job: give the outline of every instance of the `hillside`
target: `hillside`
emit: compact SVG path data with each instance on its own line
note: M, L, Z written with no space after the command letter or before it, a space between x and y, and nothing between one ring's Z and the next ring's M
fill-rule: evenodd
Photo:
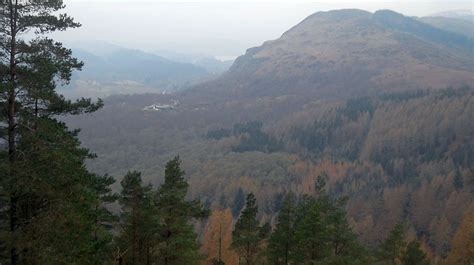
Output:
M340 10L328 12L319 12L312 15L282 35L279 39L266 42L262 46L249 49L246 54L238 58L227 74L213 84L206 84L201 87L211 87L218 91L222 88L227 90L232 89L232 96L272 96L284 94L308 95L336 98L393 92L419 88L443 88L449 85L457 86L474 83L473 71L474 63L472 50L474 43L466 37L442 30L390 11L380 11L373 13L357 10Z
M229 71L218 79L194 86L191 90L169 95L148 94L106 97L104 108L96 113L66 120L72 128L82 128L81 141L97 153L99 159L89 162L89 168L98 173L108 173L119 179L129 170L141 170L146 181L156 185L162 182L164 163L177 154L181 155L190 185L190 196L200 198L213 209L227 207L235 219L240 210L237 202L239 191L256 193L259 204L261 220L273 222L284 193L290 189L298 193L311 193L317 175L327 176L331 196L349 196L347 208L351 224L361 240L370 248L376 246L396 223L403 220L408 223L410 237L420 239L432 258L443 257L450 251L450 243L463 216L473 207L474 173L474 79L472 42L463 36L442 30L389 11L372 13L356 10L341 10L314 14L284 34L280 39L267 42L259 48L253 48L237 60ZM153 104L166 107L152 111L145 107ZM213 242L205 242L205 249L212 249ZM212 231L212 223L200 231ZM210 237L203 232L203 239Z

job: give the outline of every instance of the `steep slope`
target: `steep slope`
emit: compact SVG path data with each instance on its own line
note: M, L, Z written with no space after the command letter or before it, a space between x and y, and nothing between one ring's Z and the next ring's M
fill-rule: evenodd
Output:
M246 54L238 58L228 73L224 75L218 86L225 84L235 95L250 96L266 96L286 94L299 94L330 97L340 97L385 92L391 92L422 87L442 88L446 87L474 83L474 42L467 37L439 29L391 11L380 11L373 13L357 10L339 10L335 11L316 13L282 35L279 39L266 42L262 46L249 49Z

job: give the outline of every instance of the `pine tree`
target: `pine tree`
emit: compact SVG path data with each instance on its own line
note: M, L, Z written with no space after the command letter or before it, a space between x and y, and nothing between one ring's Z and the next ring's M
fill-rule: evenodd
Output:
M140 172L129 172L121 182L122 189L119 201L122 208L122 230L119 240L121 248L127 253L123 256L125 264L150 264L152 257L152 252L157 236L156 226L157 218L156 212L153 203L153 195L151 185L143 186Z
M94 257L95 264L104 264L108 260L112 259L111 254L110 256L111 250L112 236L110 232L113 223L117 221L118 218L106 207L107 204L111 204L118 200L119 196L112 192L111 185L115 183L115 179L110 176L106 175L104 176L98 176L94 178L95 182L94 189L93 188L95 201L94 210L94 223L95 225L93 234L94 242L94 251L95 259Z
M296 247L295 229L296 209L296 196L291 192L286 194L279 212L278 215L276 227L269 239L268 250L269 262L272 264L283 264L287 265L293 259L294 251Z
M251 193L247 195L245 207L235 225L232 235L232 242L231 247L239 254L239 258L243 258L247 265L254 264L255 260L261 249L261 242L268 236L269 224L261 226L257 218L258 207L257 205L255 196Z
M159 234L160 238L159 256L162 264L168 265L191 264L197 264L201 258L198 252L198 246L197 237L190 222L194 219L200 219L208 216L209 211L203 208L199 200L187 201L186 197L189 185L184 178L185 172L180 168L181 162L178 156L166 164L165 175L165 181L159 188L156 200L159 209L161 222Z
M56 116L94 111L101 106L101 102L93 105L87 98L72 102L59 95L55 90L58 82L69 83L72 70L81 68L82 63L71 56L71 51L44 35L52 32L81 26L70 17L59 12L64 6L61 0L38 1L34 0L0 0L0 136L6 140L6 150L0 157L2 170L1 183L3 194L9 200L7 205L9 234L7 240L9 248L9 263L13 265L34 261L43 264L74 263L91 263L94 256L93 249L94 239L92 235L95 225L93 216L95 197L88 192L94 188L95 176L87 172L84 166L84 160L91 157L86 149L80 149L76 131L70 133L64 124L56 120ZM26 36L27 33L34 33L34 37Z
M332 208L328 216L329 230L332 252L335 255L341 255L350 252L352 245L355 240L355 236L347 221L345 212L342 208L337 206Z
M403 256L402 261L403 265L429 265L430 263L426 256L426 253L423 252L420 247L420 243L417 241L411 241L407 246Z
M301 199L298 206L298 216L296 224L296 230L295 234L297 242L297 249L296 258L299 263L314 263L319 261L328 256L330 251L328 244L329 242L329 232L326 217L326 212L328 211L330 201L325 192L325 187L326 183L325 178L318 176L317 180L314 187L315 189L316 198L306 196Z
M318 177L315 186L315 197L303 195L299 200L294 213L294 246L291 253L292 263L312 264L316 263L329 264L368 264L368 256L357 240L355 235L347 221L344 206L348 198L342 198L335 200L331 199L325 191L326 181L324 177ZM281 249L280 253L285 253Z
M359 243L355 234L347 221L346 212L344 208L348 197L344 197L335 201L331 201L326 216L327 220L329 240L330 254L326 261L332 264L368 264L368 255L363 247Z
M303 219L297 225L296 237L298 242L298 247L299 257L302 259L303 263L314 263L329 255L329 249L327 243L329 240L329 236L326 221L324 218L322 210L322 205L315 200L309 207Z
M76 134L69 132L64 125L50 119L44 118L37 121L37 131L21 131L21 139L17 149L22 153L22 157L15 162L18 167L15 185L16 190L21 192L17 202L21 207L17 209L17 219L20 223L21 230L17 231L15 241L15 248L22 251L18 261L22 263L37 262L41 264L87 263L94 264L98 245L94 233L97 229L95 206L102 203L96 187L97 176L88 172L84 165L86 159L90 156L87 149L80 149ZM108 231L101 230L105 235ZM103 235L103 239L109 236Z
M388 237L384 242L380 248L378 255L380 261L388 262L391 264L396 264L400 262L403 256L404 251L406 247L406 244L404 232L404 223L398 223L391 231Z

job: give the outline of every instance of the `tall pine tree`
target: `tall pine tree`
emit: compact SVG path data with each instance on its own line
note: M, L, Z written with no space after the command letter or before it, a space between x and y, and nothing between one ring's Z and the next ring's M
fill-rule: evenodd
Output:
M97 227L97 211L103 202L97 184L97 176L89 173L85 167L85 160L90 157L88 150L80 148L75 132L69 132L64 125L48 118L42 118L36 123L37 128L34 132L28 131L21 131L18 149L22 155L16 162L18 168L16 178L12 185L19 192L17 213L18 229L14 234L11 242L19 252L18 262L25 263L37 262L41 264L58 264L84 262L91 264L95 264L96 252L100 246L97 242L108 237L109 231ZM99 230L102 235L98 235Z
M93 232L95 228L94 207L96 203L95 176L85 170L84 161L91 156L86 149L82 149L77 139L77 132L69 132L66 126L55 118L61 115L95 111L102 103L92 104L87 98L72 102L56 93L56 86L60 83L69 83L72 70L81 68L82 63L71 56L71 51L49 38L46 34L80 26L69 16L59 13L64 7L62 0L2 0L0 4L0 135L5 141L5 148L0 158L2 194L9 204L5 206L8 218L8 233L5 239L8 247L9 263L13 265L34 262L44 264L81 263L93 263L95 249Z
M296 248L295 228L296 212L296 197L294 193L291 192L286 194L279 212L278 215L276 227L270 237L267 249L270 263L277 265L282 264L287 265L294 260L294 252Z
M187 202L186 197L188 189L188 184L184 177L185 173L181 168L181 162L178 156L167 163L165 171L165 180L158 190L156 201L160 214L160 219L159 238L160 242L159 249L160 264L170 265L191 264L199 263L201 257L197 250L199 246L196 235L190 222L194 219L200 219L208 216L209 211L203 208L201 202L197 200Z
M154 206L152 189L151 185L143 185L140 172L128 172L121 182L122 189L119 201L122 208L121 224L122 228L121 234L119 238L119 246L126 254L120 257L125 264L150 264L153 258L153 250L156 244L157 234L157 213Z
M384 241L380 248L378 252L378 259L383 262L386 262L390 264L397 264L401 262L405 249L407 244L405 240L405 229L403 223L397 223L394 228L390 232L388 238Z
M304 195L299 198L297 204L293 194L289 194L284 201L283 206L278 215L278 221L275 231L272 233L268 247L268 256L271 264L364 264L368 263L366 252L360 245L346 219L346 213L344 209L346 198L332 199L328 196L325 190L326 180L322 177L318 177L315 186L315 196Z
M261 249L261 243L268 235L269 229L268 225L261 226L257 218L258 207L257 205L255 196L251 193L247 195L245 207L235 225L232 235L232 242L231 247L239 254L239 258L245 259L245 264L250 265L254 263Z
M305 214L304 218L297 225L296 237L298 241L298 249L300 261L307 263L315 263L329 255L328 242L329 236L326 222L321 204L314 200L309 206L309 208Z
M403 265L429 265L430 263L426 256L426 253L424 253L420 246L420 243L415 240L410 242L407 246L406 251L405 251L402 259L403 263Z
M119 197L118 195L112 192L111 185L115 183L115 179L110 176L106 175L104 176L98 176L92 179L95 181L93 192L94 198L94 209L93 213L94 219L94 227L93 236L94 240L93 251L95 256L94 260L95 264L103 264L114 257L110 255L112 248L112 236L109 231L114 223L118 220L117 216L112 213L107 207L109 205L117 201Z

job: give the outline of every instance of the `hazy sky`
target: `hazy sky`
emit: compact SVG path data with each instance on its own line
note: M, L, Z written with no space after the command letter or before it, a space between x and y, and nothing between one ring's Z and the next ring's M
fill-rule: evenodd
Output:
M262 0L151 0L146 1L128 0L65 0L67 7L67 12L84 25L82 28L68 31L57 36L65 42L86 41L105 41L122 46L152 51L159 50L167 50L188 53L202 53L217 56L236 56L244 53L247 48L259 45L267 40L278 38L282 33L314 12L334 9L349 8L357 8L373 11L380 9L391 9L412 16L422 16L446 10L473 9L473 0L400 0L384 1L364 0L354 1L340 0L322 1L300 0L282 0L278 1Z

